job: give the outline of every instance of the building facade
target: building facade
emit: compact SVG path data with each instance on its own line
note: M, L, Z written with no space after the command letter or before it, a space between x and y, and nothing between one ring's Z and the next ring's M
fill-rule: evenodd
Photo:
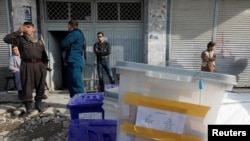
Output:
M87 59L84 71L84 78L97 78L95 67L96 63L93 51L93 44L97 42L96 33L100 31L105 32L106 40L112 44L111 65L115 73L114 66L117 60L121 60L128 61L180 68L199 71L201 62L200 53L206 49L206 44L213 39L217 44L216 52L217 56L216 64L217 68L216 73L223 73L237 76L238 87L250 87L250 67L248 63L250 51L250 18L250 1L246 0L132 0L128 1L124 0L97 0L93 1L85 0L23 0L14 0L10 1L6 0L0 0L0 5L2 11L0 23L5 22L6 27L0 27L1 33L1 37L8 33L18 29L19 25L24 21L32 21L38 29L37 33L45 42L50 61L50 66L53 70L48 74L47 81L53 90L60 89L64 87L63 81L65 76L61 56L60 40L67 34L67 21L72 18L79 20L79 27L85 34L87 41ZM1 76L5 74L7 62L10 52L10 48L0 40L0 49L2 60L0 64L1 68ZM1 77L0 81L5 81Z

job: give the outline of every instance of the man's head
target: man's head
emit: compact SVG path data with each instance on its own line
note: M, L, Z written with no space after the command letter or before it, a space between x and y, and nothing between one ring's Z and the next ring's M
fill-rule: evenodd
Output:
M70 31L76 28L78 28L78 21L77 20L73 20L73 19L69 21L68 24L68 30Z
M212 51L210 50L214 50L216 46L216 43L211 41L207 44L207 50Z
M20 54L18 48L18 46L14 45L12 45L12 54L16 55L17 56L21 55Z
M97 36L99 42L103 42L104 40L104 33L103 32L99 32L98 31Z
M23 33L27 35L28 36L29 36L33 37L35 34L35 28L33 23L31 22L24 22L23 24L24 32Z

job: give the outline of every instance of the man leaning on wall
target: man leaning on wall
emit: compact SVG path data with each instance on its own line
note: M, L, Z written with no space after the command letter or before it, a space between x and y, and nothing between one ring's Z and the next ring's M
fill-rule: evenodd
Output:
M20 69L21 61L20 54L18 48L18 46L16 45L12 45L12 55L10 56L9 63L9 70L12 71L13 75L14 73L15 79L15 84L18 91L18 98L21 100L23 96L22 95L22 89L20 75Z

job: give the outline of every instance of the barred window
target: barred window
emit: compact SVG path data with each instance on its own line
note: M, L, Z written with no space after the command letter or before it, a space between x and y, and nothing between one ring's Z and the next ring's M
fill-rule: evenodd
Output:
M98 20L118 20L118 3L104 2L99 2L98 5Z
M70 19L83 20L89 21L92 19L91 16L91 2L57 2L47 1L46 4L47 20L66 20Z
M91 20L91 4L89 1L88 3L86 2L82 3L84 2L75 2L70 4L70 8L71 18L79 20Z
M140 22L141 18L141 14L142 10L141 12L142 6L141 8L141 3L137 2L133 2L135 3L120 3L120 20L139 20Z
M97 4L98 10L98 21L111 21L109 20L116 21L141 21L142 19L142 3L140 2L123 2L119 3L115 2L98 2L98 6Z
M68 3L64 2L46 2L46 8L47 16L47 20L67 20L69 19L68 15L69 17L68 12L69 14L68 9Z
M100 22L107 22L111 21L116 22L125 22L127 21L132 22L130 21L135 22L142 21L142 8L142 3L140 2L96 2L97 6L97 14L95 19ZM46 16L47 20L65 20L74 19L82 21L92 21L94 16L92 10L92 2L68 2L50 1L46 1Z

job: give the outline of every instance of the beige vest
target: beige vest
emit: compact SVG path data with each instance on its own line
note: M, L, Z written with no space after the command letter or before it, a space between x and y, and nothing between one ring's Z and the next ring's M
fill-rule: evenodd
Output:
M214 51L210 51L210 52L206 50L202 52L205 52L206 56L209 56L207 57L211 59L212 57L213 59L214 53ZM207 62L202 61L202 67L206 67L207 63ZM214 61L212 62L215 67L215 62Z

